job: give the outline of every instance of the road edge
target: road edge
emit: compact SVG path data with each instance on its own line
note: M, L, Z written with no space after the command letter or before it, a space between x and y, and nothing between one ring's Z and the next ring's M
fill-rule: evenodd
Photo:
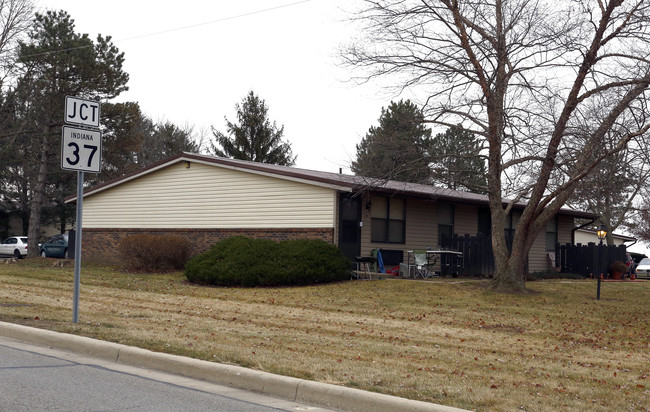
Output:
M397 411L430 412L458 412L462 409L334 385L278 375L237 366L223 364L174 355L156 352L140 348L90 338L4 322L0 322L0 336L37 345L59 349L90 356L121 364L146 368L255 392L288 400L348 411L369 412L392 412Z

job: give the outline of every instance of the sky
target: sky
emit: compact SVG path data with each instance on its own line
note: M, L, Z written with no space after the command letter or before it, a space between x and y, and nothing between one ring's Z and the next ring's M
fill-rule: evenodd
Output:
M113 42L125 55L124 71L130 75L129 90L113 101L134 101L139 103L142 111L155 121L168 120L180 126L193 126L196 133L212 138L211 127L226 133L225 118L236 122L235 104L240 103L251 90L267 103L270 120L284 127L284 140L291 144L297 167L332 172L347 171L356 154L356 145L372 125L376 125L382 108L400 98L375 85L359 85L349 80L355 73L342 65L336 50L359 33L349 20L352 0L259 0L215 1L198 0L170 1L114 0L101 2L72 0L37 0L40 10L66 10L74 20L77 33L88 33L94 40L97 34L112 36Z

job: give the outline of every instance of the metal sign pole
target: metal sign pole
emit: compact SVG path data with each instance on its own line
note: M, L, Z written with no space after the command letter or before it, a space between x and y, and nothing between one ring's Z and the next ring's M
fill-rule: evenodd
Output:
M83 194L83 189L84 171L78 171L77 197L76 212L75 250L74 273L73 311L73 323L78 323L79 313L79 303L80 281L81 259L82 226Z

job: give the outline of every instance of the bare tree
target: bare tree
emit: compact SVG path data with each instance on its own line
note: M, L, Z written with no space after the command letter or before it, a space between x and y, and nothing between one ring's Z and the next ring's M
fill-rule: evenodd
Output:
M569 199L578 183L604 159L623 149L631 138L642 135L649 127L643 102L650 83L649 39L650 5L642 0L569 0L560 2L544 0L503 0L481 1L441 0L366 0L355 18L365 25L362 39L343 51L344 60L362 72L358 77L367 80L394 75L402 89L409 88L426 100L427 121L448 127L458 124L482 138L488 160L487 189L492 220L492 241L496 267L492 285L495 290L523 291L527 256L537 235L544 231L547 223ZM595 149L624 113L637 121L637 127L620 136L613 146L593 156ZM509 251L505 240L504 223L514 203L522 200L526 202ZM586 111L596 105L602 112L585 140L569 139L582 125ZM569 168L561 162L564 152L572 152L574 163Z
M11 73L11 69L15 61L15 48L17 42L30 26L33 16L34 5L32 0L0 0L0 87L4 84L6 77Z
M607 229L607 243L613 246L614 242L613 232L620 228L632 229L636 224L634 220L641 205L643 195L647 193L647 186L650 179L650 164L647 160L650 156L650 139L643 135L631 139L626 148L606 158L595 168L593 172L578 183L573 195L568 204L584 210L590 211L600 216L597 225L604 224ZM635 119L628 119L631 123L628 128L620 129L624 124L624 116L620 117L618 126L609 131L591 155L595 157L612 150L622 136L638 128ZM568 158L564 163L570 168L573 160ZM584 124L583 130L589 132L589 124ZM588 123L593 123L594 119Z

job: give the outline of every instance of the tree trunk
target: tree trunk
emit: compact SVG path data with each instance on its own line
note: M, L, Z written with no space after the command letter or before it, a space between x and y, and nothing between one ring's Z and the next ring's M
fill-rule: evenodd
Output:
M36 257L40 255L38 248L38 242L40 238L40 224L43 205L45 198L45 189L48 169L49 147L49 127L45 126L43 130L43 135L41 145L40 161L36 183L33 189L33 195L30 209L30 213L28 235L28 257Z
M495 252L495 272L489 288L495 291L509 293L525 293L529 291L525 286L525 273L527 257L528 253L524 245L518 245L513 242L513 249L506 260L498 259Z

